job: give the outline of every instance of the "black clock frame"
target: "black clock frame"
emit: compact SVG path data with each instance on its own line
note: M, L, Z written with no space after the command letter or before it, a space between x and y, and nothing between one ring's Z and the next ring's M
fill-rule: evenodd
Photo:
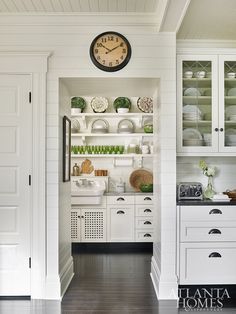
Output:
M131 46L129 42L126 37L121 34L117 32L112 31L108 31L100 34L95 37L90 46L90 57L94 65L100 69L101 70L108 72L115 72L122 69L123 68L127 65L131 57L132 49L131 51ZM106 66L99 63L96 58L93 51L94 51L94 47L98 39L103 36L109 34L110 34L121 37L126 44L127 46L127 55L123 62L117 66L111 67Z

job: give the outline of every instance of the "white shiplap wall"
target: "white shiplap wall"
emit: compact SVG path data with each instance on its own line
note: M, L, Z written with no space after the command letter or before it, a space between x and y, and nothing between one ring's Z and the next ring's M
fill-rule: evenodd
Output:
M37 16L33 18L29 16L21 17L17 16L9 18L0 18L0 50L51 51L53 55L49 58L47 81L47 200L47 261L46 298L59 298L65 287L61 287L64 278L69 275L70 263L70 242L69 233L64 229L69 227L60 222L60 218L66 219L70 202L67 194L68 184L61 183L61 122L62 108L59 109L59 78L65 77L139 77L160 78L160 93L159 98L160 102L158 127L160 131L160 135L158 139L158 158L156 164L158 183L158 205L156 218L158 225L157 240L154 246L154 250L152 266L152 278L160 298L172 298L171 289L176 288L175 267L175 158L175 105L176 101L175 92L176 79L175 74L175 34L168 33L164 34L157 34L155 27L145 26L113 26L112 30L122 33L128 38L132 47L132 57L128 65L122 70L115 73L106 73L96 69L89 59L89 45L97 34L111 29L108 23L104 27L104 20L100 21L103 26L99 26L99 20L96 20L96 25L92 26L72 23L68 17L44 17ZM161 270L161 280L159 275Z

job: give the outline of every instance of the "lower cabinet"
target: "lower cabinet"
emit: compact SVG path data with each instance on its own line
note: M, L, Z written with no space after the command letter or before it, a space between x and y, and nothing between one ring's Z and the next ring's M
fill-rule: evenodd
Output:
M71 206L71 238L72 242L153 242L154 227L153 226L153 212L154 208L153 203L153 194L132 194L124 195L111 195L105 196L101 205L90 207Z
M236 284L235 259L236 261L236 238L235 234L236 228L236 206L221 205L207 206L178 206L178 213L179 218L178 225L178 243L179 265L178 269L179 275L179 284L184 285L215 284Z
M87 209L79 208L72 207L71 214L71 238L72 242L106 242L107 238L106 237L106 209L95 209L91 208Z

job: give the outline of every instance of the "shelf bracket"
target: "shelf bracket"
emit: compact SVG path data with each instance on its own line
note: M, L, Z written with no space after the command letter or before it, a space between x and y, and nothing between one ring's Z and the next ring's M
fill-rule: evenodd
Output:
M86 141L86 140L85 136L83 136L81 137L83 145L85 145Z
M87 121L85 116L82 116L83 128L86 128L87 130Z
M142 168L143 166L143 159L141 156L140 159L139 157L137 161L138 165L137 164L138 168Z

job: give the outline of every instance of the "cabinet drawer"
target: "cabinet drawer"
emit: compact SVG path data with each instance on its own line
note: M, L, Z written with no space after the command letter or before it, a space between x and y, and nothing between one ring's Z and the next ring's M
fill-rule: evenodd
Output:
M135 203L138 204L153 204L153 194L149 195L151 194L145 194L141 195L135 195Z
M115 195L117 196L107 196L107 204L115 204L119 205L128 204L134 204L134 196L132 195L124 196L126 195L117 195L119 196Z
M151 205L146 206L144 205L136 205L135 212L136 212L136 216L153 216L153 206Z
M204 243L180 244L180 284L236 284L235 259L236 261L236 242L232 243Z
M149 217L145 218L147 217L136 217L136 230L137 228L148 229L153 229L153 219Z
M228 222L210 223L212 222L185 222L185 221L181 223L181 227L180 238L182 242L195 241L211 242L212 241L214 242L219 241L217 242L224 241L236 241L236 225L234 221L234 223Z
M236 220L236 206L223 206L214 205L210 206L181 206L180 213L180 217L181 221L213 221L232 220Z
M153 231L147 230L136 230L135 237L135 241L138 242L153 242L153 233L154 235Z

